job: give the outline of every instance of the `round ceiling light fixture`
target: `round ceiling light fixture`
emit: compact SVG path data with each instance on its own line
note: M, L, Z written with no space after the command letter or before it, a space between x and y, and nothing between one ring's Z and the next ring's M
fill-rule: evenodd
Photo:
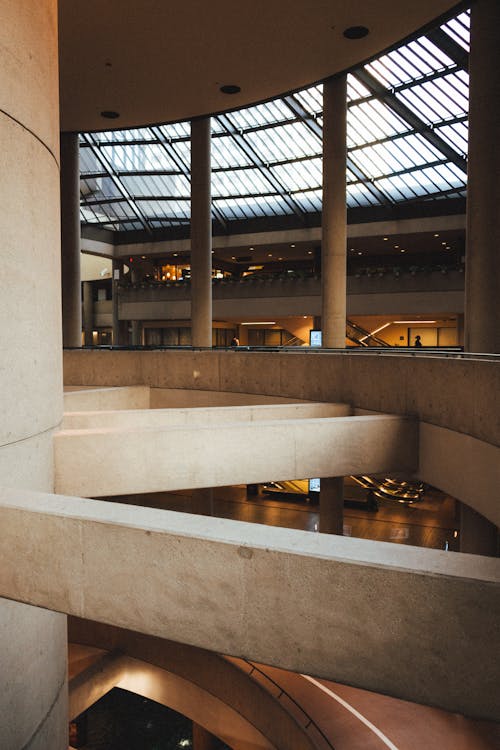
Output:
M366 37L369 33L369 29L364 26L352 26L345 29L343 33L344 37L351 40L360 39Z
M101 117L105 118L106 119L116 119L120 116L118 112L116 111L109 110L105 110L100 112Z
M233 84L226 84L228 85L224 85L220 86L220 91L225 94L232 95L236 94L241 92L241 87L237 85Z

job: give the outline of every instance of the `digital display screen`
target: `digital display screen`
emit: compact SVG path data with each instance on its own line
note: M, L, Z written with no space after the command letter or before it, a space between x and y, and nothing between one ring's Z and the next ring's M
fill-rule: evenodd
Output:
M314 479L309 479L309 492L320 492L320 478L312 478Z
M316 330L312 329L311 331L310 329L310 346L313 347L321 347L322 343L322 331L320 330Z

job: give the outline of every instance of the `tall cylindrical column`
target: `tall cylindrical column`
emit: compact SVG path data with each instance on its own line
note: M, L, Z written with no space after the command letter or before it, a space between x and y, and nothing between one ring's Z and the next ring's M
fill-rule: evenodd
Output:
M81 347L82 331L80 250L79 185L79 149L77 133L61 133L61 152L61 259L62 293L63 346Z
M344 481L343 477L334 477L330 478L321 478L320 487L320 502L319 525L319 532L324 533L343 535L344 490Z
M83 319L84 341L85 346L91 346L93 343L93 326L94 316L92 283L89 281L83 281Z
M119 319L119 294L118 290L120 281L123 271L123 263L117 259L113 259L112 264L112 341L114 346L119 346L127 343L124 331L125 326Z
M211 188L210 117L193 120L191 124L191 298L192 346L212 347L212 320L211 249L212 245L211 232Z
M340 77L327 79L324 83L323 92L324 105L323 120L323 197L322 222L322 346L329 348L345 348L346 316L346 246L347 238L346 221L346 131L347 109L347 79L345 75Z
M61 301L60 266L59 161L58 62L57 45L57 0L3 0L0 29L0 132L1 154L0 185L0 266L4 282L0 299L0 334L2 402L2 417L0 421L0 481L3 486L49 492L53 490L53 431L62 420ZM66 616L0 598L0 664L2 687L0 694L0 747L6 750L51 748L62 750L67 748L66 645Z
M500 297L500 214L498 209L500 202L500 152L498 145L500 134L500 67L498 63L498 50L500 43L500 3L496 0L477 0L471 7L471 44L469 69L470 79L468 180L465 317L465 351L500 353L500 328L497 311Z

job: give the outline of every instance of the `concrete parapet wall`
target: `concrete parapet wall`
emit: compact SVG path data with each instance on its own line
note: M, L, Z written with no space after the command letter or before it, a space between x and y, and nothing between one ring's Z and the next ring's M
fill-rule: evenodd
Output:
M350 415L350 406L343 404L307 403L271 404L249 406L235 406L180 408L145 410L93 411L69 412L64 415L62 427L63 431L88 429L115 428L130 429L152 427L166 427L193 424L204 425L243 422L278 420L345 417Z
M500 527L500 447L494 446L466 435L432 425L421 423L420 428L418 477L427 483L438 487L471 507L498 527Z
M0 489L1 548L0 596L192 645L362 687L477 717L498 719L499 674L493 654L499 650L500 560L257 525L112 503Z
M221 486L308 477L327 477L396 471L410 472L416 469L418 452L418 429L415 420L389 415L219 423L215 414L211 425L201 420L188 425L175 426L68 430L59 432L54 439L56 475L55 487L57 493L93 497Z
M76 390L69 390L64 393L64 412L127 409L125 410L147 409L150 405L150 390L148 386L137 385L125 387L99 388L88 388Z
M64 356L65 382L69 385L122 385L141 384L164 388L238 392L328 402L346 402L356 408L414 416L425 422L469 435L494 445L500 445L500 421L495 406L500 390L500 367L496 362L455 358L404 355L342 354L299 351L294 352L196 351L65 351Z

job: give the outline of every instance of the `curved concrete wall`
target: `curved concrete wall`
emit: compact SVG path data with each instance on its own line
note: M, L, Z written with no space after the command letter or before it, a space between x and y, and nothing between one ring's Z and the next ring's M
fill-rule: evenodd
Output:
M337 354L298 348L297 351L270 352L224 351L119 351L101 350L64 352L64 380L67 385L115 386L120 385L149 385L153 387L262 394L314 401L349 403L353 408L366 409L384 413L410 415L428 423L467 434L494 445L500 445L500 425L496 406L500 383L500 367L499 362L419 355L351 353Z
M0 424L0 480L3 486L19 486L51 491L53 486L52 432L62 418L61 327L59 255L60 237L59 210L59 134L57 44L57 0L8 0L2 3L2 21L0 26L0 258L2 277L0 344L1 355L2 417ZM0 744L6 750L60 748L67 747L65 668L65 616L2 600L0 604L0 661L2 674Z
M1 552L0 595L154 636L338 681L477 717L498 719L499 674L493 655L499 648L498 618L500 614L499 560L489 558L253 524L78 498L0 489Z
M500 436L500 426L496 405L500 388L500 364L494 360L388 354L338 353L299 350L295 352L199 351L161 351L141 352L119 351L66 351L64 357L66 382L70 385L115 385L146 384L155 389L169 388L213 392L227 391L328 402L345 402L355 410L415 416L421 421L420 440L422 459L417 475L444 491L449 492L498 526L500 521L497 497Z

